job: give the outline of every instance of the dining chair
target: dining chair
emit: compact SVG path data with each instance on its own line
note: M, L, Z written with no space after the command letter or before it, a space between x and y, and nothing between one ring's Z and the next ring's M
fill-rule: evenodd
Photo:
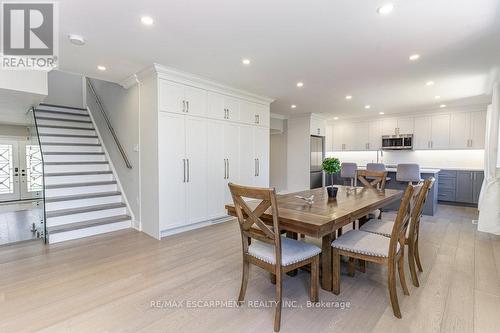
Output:
M353 187L356 185L356 181L357 175L356 177L357 170L358 168L356 163L345 162L341 164L340 177L344 179L350 180L350 186Z
M386 185L387 176L388 172L386 171L381 171L361 170L357 170L357 178L365 187L375 189L384 190Z
M311 302L318 302L319 266L319 256L321 249L314 245L280 236L279 216L275 188L261 188L242 186L230 183L228 184L233 199L241 233L243 256L243 270L241 286L238 301L240 305L244 300L248 282L250 264L255 265L275 275L276 287L275 297L276 305L274 327L275 333L280 330L282 299L282 277L286 273L304 266L310 266L311 275L310 296ZM272 226L266 225L260 216L269 210L272 214ZM246 200L242 198L261 201L257 204Z
M366 170L371 171L386 171L386 168L384 163L367 163L366 168ZM386 181L390 181L391 179L390 177L386 177Z
M419 287L419 283L416 271L415 263L420 272L423 272L423 270L419 254L419 227L423 209L430 190L435 182L435 178L431 177L426 179L419 191L415 188L414 198L416 198L411 208L411 219L405 237L405 243L408 247L408 262L411 275L414 286ZM366 222L361 228L362 231L378 234L388 237L390 237L394 222L394 221L384 219L380 220L373 219Z
M391 303L394 315L398 318L402 318L397 296L396 285L396 268L399 274L399 277L402 288L405 295L410 295L406 284L404 270L404 242L406 231L410 218L410 203L414 190L413 185L408 185L403 195L390 238L380 235L359 230L351 230L332 242L332 269L333 283L332 290L337 296L340 292L340 275L341 271L340 262L340 257L345 256L388 266L388 286Z
M421 177L420 168L419 164L413 164L407 163L409 164L398 164L397 167L396 176L396 180L402 182L408 182L409 184L418 183L422 181Z

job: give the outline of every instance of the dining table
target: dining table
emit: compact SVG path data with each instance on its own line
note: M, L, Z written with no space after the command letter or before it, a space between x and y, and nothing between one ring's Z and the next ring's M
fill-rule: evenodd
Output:
M329 197L325 187L297 192L277 195L277 200L280 231L286 231L288 236L296 239L299 234L314 238L321 239L322 252L321 257L322 272L321 277L321 287L325 290L332 291L332 251L331 244L342 231L343 227L365 217L371 212L393 203L401 199L403 191L391 189L382 190L371 188L343 186L339 186L336 198ZM272 214L270 208L261 217L262 221L267 224L272 225ZM236 216L234 203L225 206L229 215ZM256 208L260 201L247 201L248 206L252 209ZM313 199L309 202L297 196Z

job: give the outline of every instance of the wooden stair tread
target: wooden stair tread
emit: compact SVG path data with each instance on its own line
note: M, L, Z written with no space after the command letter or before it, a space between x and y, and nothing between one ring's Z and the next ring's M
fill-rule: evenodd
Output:
M105 218L97 219L84 221L57 226L47 227L48 235L53 234L70 231L82 229L90 227L103 225L131 220L131 217L127 215L121 215Z
M114 185L118 183L115 181L103 181L101 182L95 182L75 183L64 184L52 185L47 185L46 184L45 189L59 189L63 188L84 187L94 186L109 185Z
M75 195L61 196L57 197L47 198L45 200L46 203L50 203L66 201L79 200L85 199L100 198L104 197L117 196L122 194L122 193L118 191L114 191L112 192L104 192L88 194Z
M59 210L49 211L46 212L46 217L49 218L65 216L91 212L106 210L112 209L123 208L127 205L121 202L120 203L104 204L99 205L87 206L76 208L63 209Z

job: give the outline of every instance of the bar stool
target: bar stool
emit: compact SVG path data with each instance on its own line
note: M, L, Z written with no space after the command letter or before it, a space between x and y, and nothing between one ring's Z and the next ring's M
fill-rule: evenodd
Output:
M381 163L367 163L366 170L371 171L375 171L382 172L386 171L385 164ZM390 177L386 177L386 182L391 180L391 178ZM369 177L366 178L369 179Z
M411 185L415 182L416 183L418 183L422 181L420 172L420 168L419 164L398 164L397 166L396 179L397 181L404 182L408 182L409 185Z
M356 186L357 180L356 182L357 176L357 164L355 163L347 163L345 162L341 164L341 166L340 177L344 179L350 179L351 188L352 187Z

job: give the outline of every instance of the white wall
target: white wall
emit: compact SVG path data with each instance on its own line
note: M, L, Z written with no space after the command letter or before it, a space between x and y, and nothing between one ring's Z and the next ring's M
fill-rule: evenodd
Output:
M0 124L0 136L9 137L28 137L29 135L29 131L27 126L14 125L4 124Z
M103 105L118 138L133 168L128 169L102 115L96 105L90 92L87 97L87 101L95 121L114 166L123 189L124 193L128 200L131 209L137 221L140 215L139 181L140 169L139 152L133 150L139 145L139 89L137 85L130 88L126 89L114 83L97 80L92 80L93 85Z
M287 191L293 192L311 188L310 187L310 115L302 117L288 119L287 139Z
M6 70L0 69L0 89L13 90L27 93L43 95L47 95L48 88L47 83L47 72L43 71L27 70L28 71L14 70Z
M275 187L277 192L279 192L287 190L287 136L286 132L281 134L271 134L270 139L270 186Z
M53 70L48 75L48 90L49 94L43 103L75 107L81 108L85 107L84 96L85 96L84 92L85 86L82 75Z

